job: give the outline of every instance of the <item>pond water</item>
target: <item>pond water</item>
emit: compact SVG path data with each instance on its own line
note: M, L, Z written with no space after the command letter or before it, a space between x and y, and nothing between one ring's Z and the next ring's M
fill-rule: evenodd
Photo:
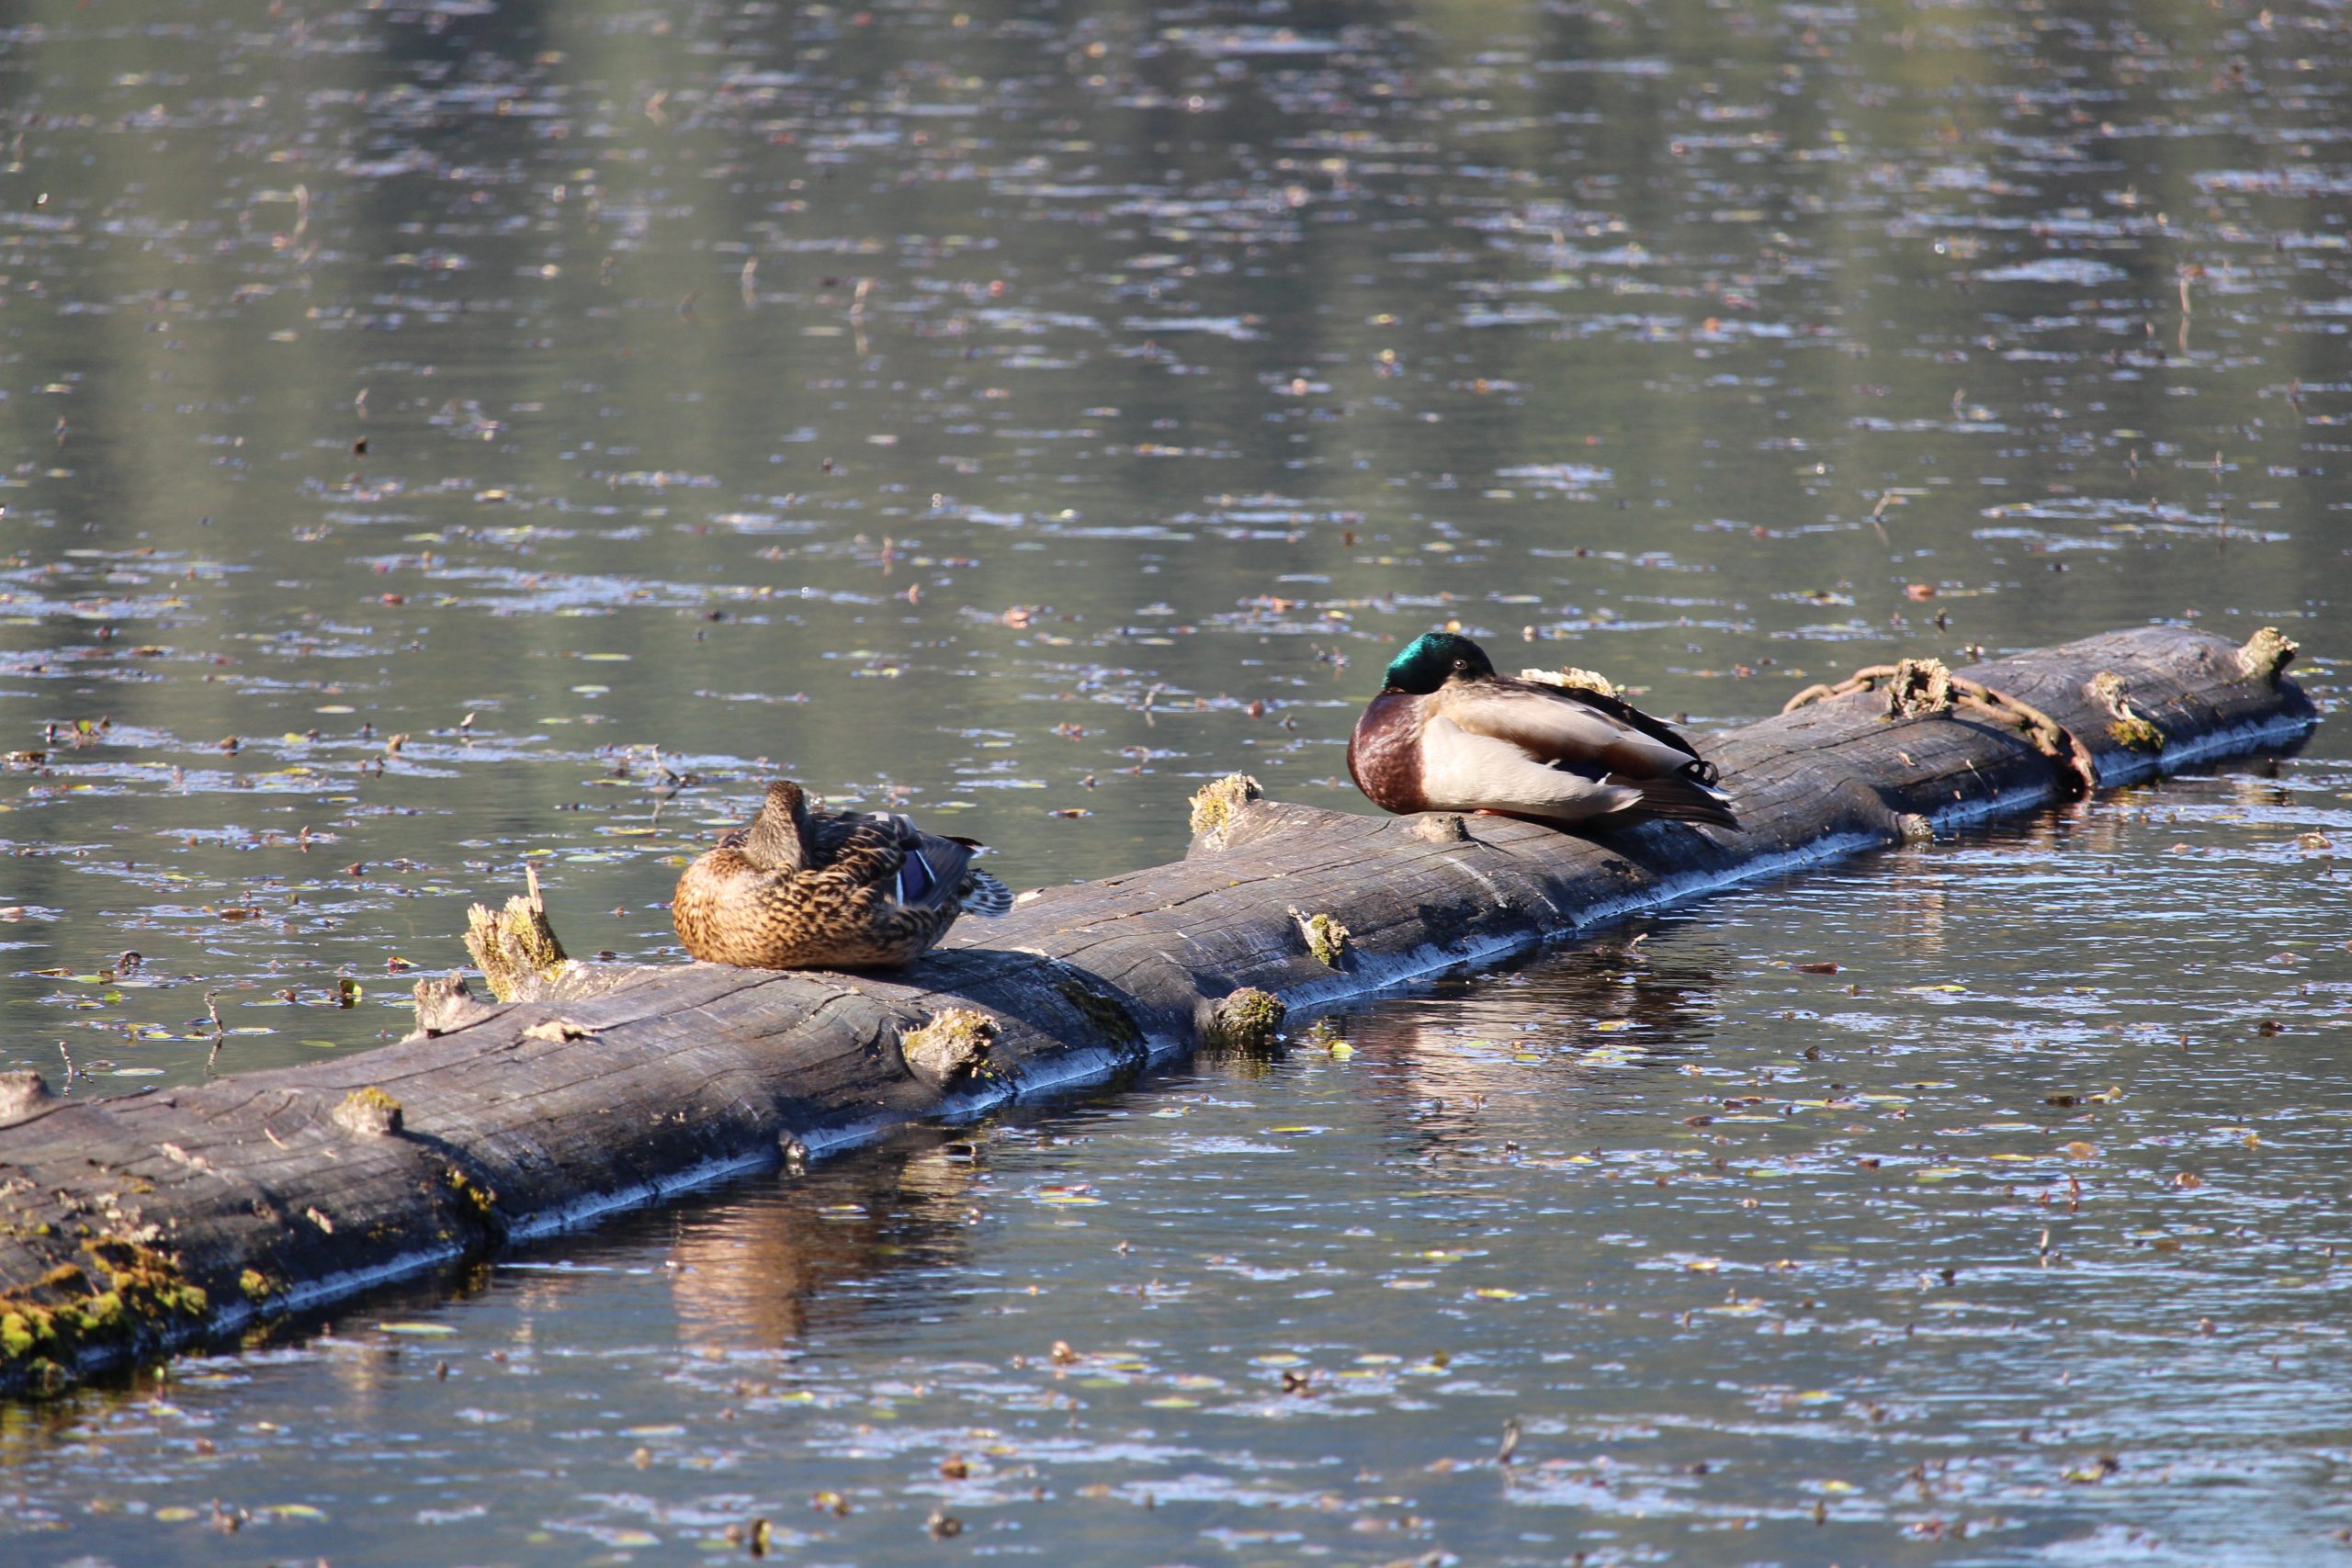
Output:
M1092 877L1181 854L1189 791L1238 767L1282 796L1357 809L1340 746L1399 640L1453 620L1511 662L1594 666L1701 729L1769 715L1798 686L1905 651L1963 660L2158 619L2298 637L2306 686L2333 708L2352 537L2352 37L2328 5L1655 5L714 6L198 3L153 11L31 0L0 28L0 1060L101 1095L361 1050L406 1032L411 980L460 964L463 910L537 870L574 950L664 962L675 871L777 773L988 839L1017 886ZM1539 963L1295 1022L1291 1046L720 1190L119 1385L0 1410L0 1555L12 1562L934 1561L973 1553L1094 1562L2307 1562L2345 1550L2352 1429L2345 1269L2352 749L2328 726L2307 747L1694 906Z

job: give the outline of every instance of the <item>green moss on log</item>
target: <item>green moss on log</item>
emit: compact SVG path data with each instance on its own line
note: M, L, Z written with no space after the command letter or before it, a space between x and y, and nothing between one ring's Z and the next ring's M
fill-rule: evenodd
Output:
M1134 1048L1143 1044L1144 1035L1123 1003L1116 998L1074 979L1062 982L1057 990L1085 1020L1098 1032L1123 1048Z
M333 1112L334 1120L349 1132L361 1136L396 1136L403 1130L403 1109L398 1100L377 1086L369 1085L350 1092Z
M1203 1044L1242 1050L1262 1050L1274 1044L1287 1016L1287 1005L1277 997L1258 987L1245 987L1229 993L1213 1005L1208 1024L1201 1031Z
M66 1367L85 1349L165 1342L172 1330L205 1321L210 1303L207 1291L186 1279L175 1260L165 1254L106 1232L82 1244L82 1261L52 1267L34 1285L0 1295L0 1362L28 1373L40 1385L64 1379Z

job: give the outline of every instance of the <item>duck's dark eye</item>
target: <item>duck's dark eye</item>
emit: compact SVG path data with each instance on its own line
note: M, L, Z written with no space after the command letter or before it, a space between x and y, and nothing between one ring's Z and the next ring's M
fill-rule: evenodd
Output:
M1453 663L1452 667L1455 671L1465 672L1470 669L1468 661L1464 659L1457 659Z

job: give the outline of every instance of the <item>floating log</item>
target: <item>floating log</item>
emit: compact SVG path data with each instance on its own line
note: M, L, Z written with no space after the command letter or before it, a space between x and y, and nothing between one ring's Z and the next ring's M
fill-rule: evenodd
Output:
M572 964L532 930L475 926L514 1001L482 1003L459 978L418 987L419 1032L397 1045L296 1068L236 1075L198 1087L95 1101L58 1097L34 1074L0 1075L0 1390L43 1388L560 1229L751 1168L798 1161L915 1120L966 1118L1010 1099L1103 1081L1207 1040L1245 1046L1274 1039L1286 1011L1324 1007L1419 975L1495 960L1699 893L2199 761L2297 739L2316 719L2312 704L2281 672L2294 648L2267 631L2242 649L2201 633L2152 626L1952 671L1908 660L1764 722L1704 739L1747 829L1742 835L1658 822L1585 838L1498 817L1375 818L1272 802L1236 776L1196 796L1193 849L1183 862L1030 895L1002 921L961 925L945 948L893 976ZM505 919L545 926L534 899L521 898Z

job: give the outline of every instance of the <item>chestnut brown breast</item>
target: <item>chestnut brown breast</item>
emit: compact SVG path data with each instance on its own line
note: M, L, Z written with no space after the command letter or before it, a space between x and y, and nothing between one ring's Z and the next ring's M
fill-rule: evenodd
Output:
M1397 814L1411 814L1430 808L1421 789L1420 732L1422 698L1408 693L1384 692L1373 699L1360 717L1348 747L1350 773L1362 793L1383 809Z

